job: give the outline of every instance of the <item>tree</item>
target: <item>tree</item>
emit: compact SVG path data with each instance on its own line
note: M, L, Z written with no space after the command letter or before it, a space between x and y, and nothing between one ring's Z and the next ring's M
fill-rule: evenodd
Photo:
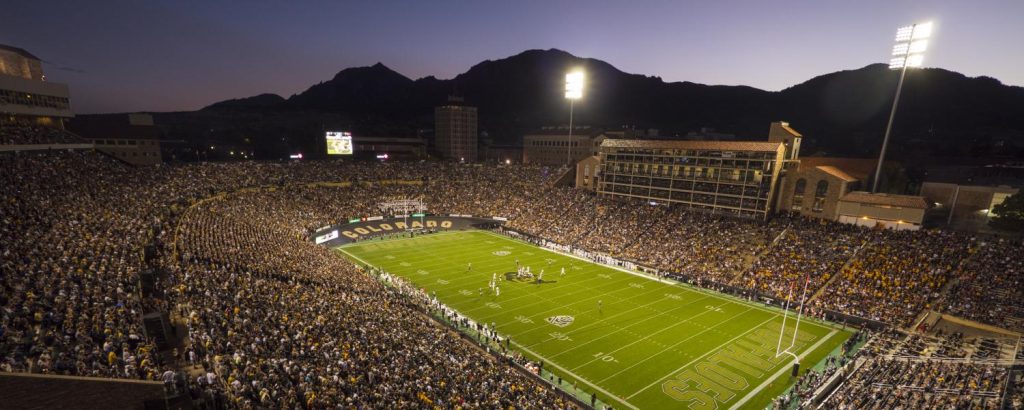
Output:
M988 224L997 229L1018 232L1024 232L1024 194L1018 193L1008 197L1001 203L995 206L992 210L993 217Z

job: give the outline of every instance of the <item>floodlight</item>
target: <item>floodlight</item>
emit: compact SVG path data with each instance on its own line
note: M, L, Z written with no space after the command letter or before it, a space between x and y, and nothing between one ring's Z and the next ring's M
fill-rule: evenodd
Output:
M920 67L923 62L923 54L928 48L928 39L931 35L933 28L933 23L928 22L899 28L895 37L896 43L892 50L892 56L899 57L890 59L890 68L895 69L901 69L911 67Z
M896 43L893 48L888 68L901 70L892 107L881 148L872 187L872 192L878 192L881 170L892 128L904 81L908 68L922 67L924 54L928 47L928 38L932 35L933 27L932 21L898 28L895 38Z
M918 40L910 43L908 48L908 52L912 54L919 53L923 53L927 48L928 44L928 40Z
M582 98L582 94L584 85L584 75L582 71L574 71L566 74L565 98L574 100Z
M895 41L906 41L911 39L914 30L914 26L905 26L907 27L902 27L898 29L896 34Z
M926 39L930 37L932 30L933 26L933 22L927 22L913 26L913 34L911 38L913 40Z

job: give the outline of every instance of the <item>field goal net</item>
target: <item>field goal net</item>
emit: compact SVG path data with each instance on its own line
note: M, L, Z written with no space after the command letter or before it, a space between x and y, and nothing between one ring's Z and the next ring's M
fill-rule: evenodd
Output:
M801 284L799 279L790 284L788 295L782 305L783 311L783 319L779 335L776 352L776 358L787 354L793 358L793 363L792 376L796 377L799 371L800 357L792 350L796 344L796 340L802 318L806 296L807 288L809 281L809 277L804 277ZM799 299L793 301L794 290L799 291L800 295ZM787 321L792 327L791 338L787 331ZM799 289L802 284L802 291ZM795 313L790 312L795 309Z
M426 209L426 205L420 199L394 199L379 203L378 207L384 215L388 215L397 218L403 218L409 228L405 229L408 231L422 231L422 220L425 215ZM409 218L420 219L420 227L412 228L409 223Z

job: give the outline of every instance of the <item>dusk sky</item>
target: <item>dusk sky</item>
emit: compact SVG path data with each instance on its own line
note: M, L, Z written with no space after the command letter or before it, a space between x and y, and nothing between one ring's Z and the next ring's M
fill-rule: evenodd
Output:
M366 1L74 1L5 1L0 43L23 48L43 59L48 80L70 84L73 107L77 113L191 110L222 100L270 92L287 97L328 79L343 68L381 63L413 79L430 75L447 80L486 59L501 59L528 49L558 48L580 56L604 60L626 72L659 76L666 81L689 81L708 84L746 85L777 91L821 74L887 61L896 27L933 19L937 27L924 65L954 70L970 76L988 75L1010 85L1024 85L1024 23L1024 1L795 1L633 1L611 2L541 1Z

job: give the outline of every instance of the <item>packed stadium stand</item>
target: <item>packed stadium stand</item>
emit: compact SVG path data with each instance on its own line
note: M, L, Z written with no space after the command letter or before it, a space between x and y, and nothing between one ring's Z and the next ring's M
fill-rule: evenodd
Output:
M665 276L754 298L779 299L805 283L812 316L841 318L866 328L854 338L869 345L855 356L829 359L824 367L805 374L777 406L790 408L832 380L845 377L826 400L827 408L997 408L1005 394L1010 407L1021 408L1021 375L1009 369L1022 360L1012 342L963 335L921 336L915 327L921 313L930 309L1019 332L1022 321L1020 242L941 231L886 231L780 214L766 222L600 197L584 191L553 186L554 171L543 166L467 165L449 163L247 162L136 167L88 150L0 152L0 254L0 372L148 380L163 382L169 398L182 398L195 407L268 408L571 408L586 407L523 370L528 361L510 351L489 351L432 320L414 297L381 283L358 266L309 240L314 228L379 213L379 203L392 198L418 198L437 214L499 215L509 219L507 227L563 245L629 261ZM63 134L36 127L0 127L0 142L62 140Z

